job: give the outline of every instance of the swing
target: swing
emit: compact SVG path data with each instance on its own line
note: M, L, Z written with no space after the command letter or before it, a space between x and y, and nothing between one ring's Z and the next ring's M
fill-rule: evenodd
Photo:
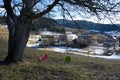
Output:
M43 61L48 59L48 55L45 47L43 50L44 54L45 53L42 57L41 55L40 57L38 52L37 58L39 61ZM38 40L41 41L41 39ZM44 29L44 31L45 31L45 30Z
M72 57L67 55L64 60L66 62L70 63L72 58L70 58ZM68 45L68 41L66 33L65 32L66 38L66 50L65 54L68 54L68 47L67 49Z
M71 55L70 57L69 55L65 57L64 61L70 63L72 58L71 59ZM66 54L68 54L67 50L67 46L66 49Z
M38 60L40 61L44 61L44 60L48 59L48 54L43 55L45 56L38 56Z
M71 57L70 56L66 56L65 58L65 62L69 62L68 63L71 61Z
M41 56L40 57L38 53L37 59L40 61L43 61L48 59L48 55L46 51L46 47L45 50L43 50L45 53L45 55Z

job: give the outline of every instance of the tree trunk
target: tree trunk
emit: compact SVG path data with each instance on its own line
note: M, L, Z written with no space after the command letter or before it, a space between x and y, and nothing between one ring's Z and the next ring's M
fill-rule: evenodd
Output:
M8 24L9 35L8 48L8 54L4 61L2 62L7 65L11 63L15 63L21 61L22 61L24 50L26 46L29 36L30 28L30 24L31 23L27 22L27 18L25 22L25 20L21 22L19 22L16 24L14 24L10 23L10 25Z

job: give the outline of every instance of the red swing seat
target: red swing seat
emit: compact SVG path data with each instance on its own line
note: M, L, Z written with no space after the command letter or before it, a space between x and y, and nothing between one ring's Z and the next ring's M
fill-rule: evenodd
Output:
M48 59L48 54L43 55L45 56L39 56L38 59L39 61L43 61L47 59Z

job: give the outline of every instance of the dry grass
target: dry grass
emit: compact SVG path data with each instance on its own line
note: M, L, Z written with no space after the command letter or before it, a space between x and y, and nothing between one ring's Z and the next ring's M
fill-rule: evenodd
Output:
M0 66L0 79L3 80L120 80L120 61L118 60L108 60L96 58L93 58L81 56L69 54L65 54L57 53L49 51L47 51L49 58L45 61L41 62L37 60L37 54L38 52L40 56L44 55L46 53L43 51L39 51L35 49L30 48L26 48L24 55L23 62L15 63L17 64L12 64L8 66ZM5 57L7 53L7 42L3 40L0 39L0 43L2 43L2 45L0 45L0 60L3 60ZM64 60L66 56L70 55L72 59L70 63L66 63Z
M45 51L41 51L31 48L26 48L24 54L23 62L15 63L17 64L12 64L8 66L0 66L0 80L120 80L120 61L118 60L108 60L96 58L93 58L81 56L70 54L66 54L56 53L51 51L47 51L49 58L45 61L41 62L37 60L37 54L38 52L40 57L46 53ZM7 45L7 41L2 38L1 40L0 38L0 61L4 59L5 58L7 54L7 50L8 46ZM8 31L3 29L3 31L0 26L0 37L3 37L4 35L5 39L8 37ZM69 55L72 59L70 63L66 63L65 61L65 57Z
M0 39L1 39L7 40L8 38L8 33L9 35L8 30L9 29L4 28L1 24L0 27Z

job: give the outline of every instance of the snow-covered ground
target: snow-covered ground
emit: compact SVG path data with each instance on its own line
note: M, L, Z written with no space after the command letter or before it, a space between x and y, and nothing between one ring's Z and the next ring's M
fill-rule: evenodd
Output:
M31 44L27 43L27 47L39 48L37 47L39 47L39 43L33 44Z
M120 54L114 54L110 56L101 55L99 54L102 54L104 52L104 48L102 47L98 47L98 48L94 46L93 45L90 49L89 47L89 52L91 50L95 51L92 53L96 53L100 55L98 55L94 55L89 53L88 55L88 49L80 49L76 48L64 47L55 47L49 46L51 47L47 47L46 50L57 52L62 53L66 53L64 54L68 53L78 55L86 56L96 58L100 58L109 59L120 60ZM38 44L34 45L26 45L29 47L33 47L39 50L44 50L44 48L38 48ZM93 48L94 48L94 49L93 50Z
M62 35L62 34L54 32L48 31L44 31L40 33L42 34L40 35Z
M62 53L69 53L78 55L87 56L95 58L96 57L97 58L112 59L119 59L120 61L120 53L118 54L114 54L110 56L101 55L105 52L105 48L104 47L90 46L89 48L83 49L74 48L66 47L54 47L50 46L52 47L48 47L45 49L52 51ZM31 44L28 43L27 45L28 47L32 47L40 50L43 50L43 48L37 48L39 47L39 43ZM120 32L116 31L113 31L109 32L105 32L105 33L110 35L113 36L120 36ZM60 34L48 32L49 31L41 33L43 34L56 35L60 35ZM35 36L37 37L33 39L29 39L35 42L39 39L39 36Z
M111 36L116 36L116 37L120 36L120 32L118 31L110 31L108 32L104 32L107 34Z

